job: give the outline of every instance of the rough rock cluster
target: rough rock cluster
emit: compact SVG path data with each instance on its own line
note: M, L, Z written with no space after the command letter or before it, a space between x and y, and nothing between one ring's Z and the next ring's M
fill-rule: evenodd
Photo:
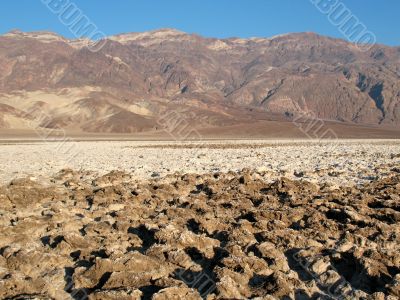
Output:
M390 173L359 186L334 188L326 184L310 183L301 179L293 180L283 177L272 182L267 180L258 172L244 169L240 172L212 173L204 175L176 174L160 178L138 181L125 173L115 171L91 181L84 173L65 169L49 182L38 182L29 178L16 180L0 188L0 299L228 299L340 299L399 299L400 292L400 167L391 169Z

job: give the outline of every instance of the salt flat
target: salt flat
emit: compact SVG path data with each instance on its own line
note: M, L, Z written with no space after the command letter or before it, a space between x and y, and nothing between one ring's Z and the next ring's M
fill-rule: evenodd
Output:
M214 141L192 143L168 142L68 142L5 144L0 145L1 180L6 184L0 184L0 299L38 299L94 299L339 299L394 300L400 297L400 227L400 142L392 140L341 140L333 143L302 140L276 140Z
M82 141L78 142L70 141L37 142L0 144L0 183L9 183L12 179L29 176L39 179L47 179L66 168L87 172L88 176L100 176L114 170L124 171L139 179L164 176L171 173L196 173L200 174L216 172L238 171L247 168L261 173L272 180L283 176L294 179L301 178L311 182L326 182L334 185L362 183L375 178L377 169L390 170L390 166L400 162L400 140L342 140L326 142L307 140L226 140L219 141L185 142L157 141Z

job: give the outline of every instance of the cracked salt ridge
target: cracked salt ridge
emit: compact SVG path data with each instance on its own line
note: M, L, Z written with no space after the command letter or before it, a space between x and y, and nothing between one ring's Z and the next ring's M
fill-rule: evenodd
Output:
M3 216L0 220L0 298L42 297L66 298L70 295L88 295L91 299L200 299L201 290L180 275L184 271L190 278L205 273L216 287L206 293L213 299L253 299L270 295L277 299L307 299L321 297L343 277L354 291L351 299L379 300L383 299L396 300L400 295L399 225L400 215L400 169L398 164L389 175L358 189L346 187L333 191L317 185L285 179L269 184L259 174L247 171L239 174L172 175L162 179L146 181L134 181L126 174L116 171L90 182L83 181L85 174L68 170L62 172L53 179L53 187L45 187L28 180L19 180L8 186L0 188L0 206Z
M107 173L114 170L122 170L139 179L162 177L175 172L184 173L199 173L237 171L246 168L259 171L271 180L284 176L294 179L306 180L321 183L325 182L334 186L340 186L344 184L362 184L376 179L375 169L385 164L399 162L400 142L395 140L345 140L335 141L334 146L325 142L320 143L308 140L275 140L271 141L249 140L241 141L212 141L196 143L166 142L94 142L65 143L64 148L59 149L59 143L47 143L8 145L0 145L0 182L6 183L13 179L28 175L45 181L62 169L67 168L91 172L93 177ZM63 152L70 147L72 155L64 155ZM74 156L74 160L66 161L69 156ZM203 148L195 148L198 144Z

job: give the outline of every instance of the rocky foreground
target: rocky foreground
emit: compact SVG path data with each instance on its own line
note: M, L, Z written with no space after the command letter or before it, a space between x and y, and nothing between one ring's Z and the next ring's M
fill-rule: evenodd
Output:
M399 299L400 293L400 167L390 166L390 172L377 170L377 177L362 185L336 187L325 183L310 183L301 178L294 180L283 177L272 182L265 173L248 170L198 175L169 175L165 177L139 181L122 172L113 172L93 180L84 173L65 169L47 183L28 178L14 181L0 188L0 299L293 299Z

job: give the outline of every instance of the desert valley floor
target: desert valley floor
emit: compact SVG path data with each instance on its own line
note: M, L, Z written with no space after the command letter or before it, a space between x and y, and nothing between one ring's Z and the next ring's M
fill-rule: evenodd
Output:
M17 142L11 140L0 142L0 299L353 299L400 299L400 140L341 140L328 142L305 140L214 140L199 142L143 141Z

